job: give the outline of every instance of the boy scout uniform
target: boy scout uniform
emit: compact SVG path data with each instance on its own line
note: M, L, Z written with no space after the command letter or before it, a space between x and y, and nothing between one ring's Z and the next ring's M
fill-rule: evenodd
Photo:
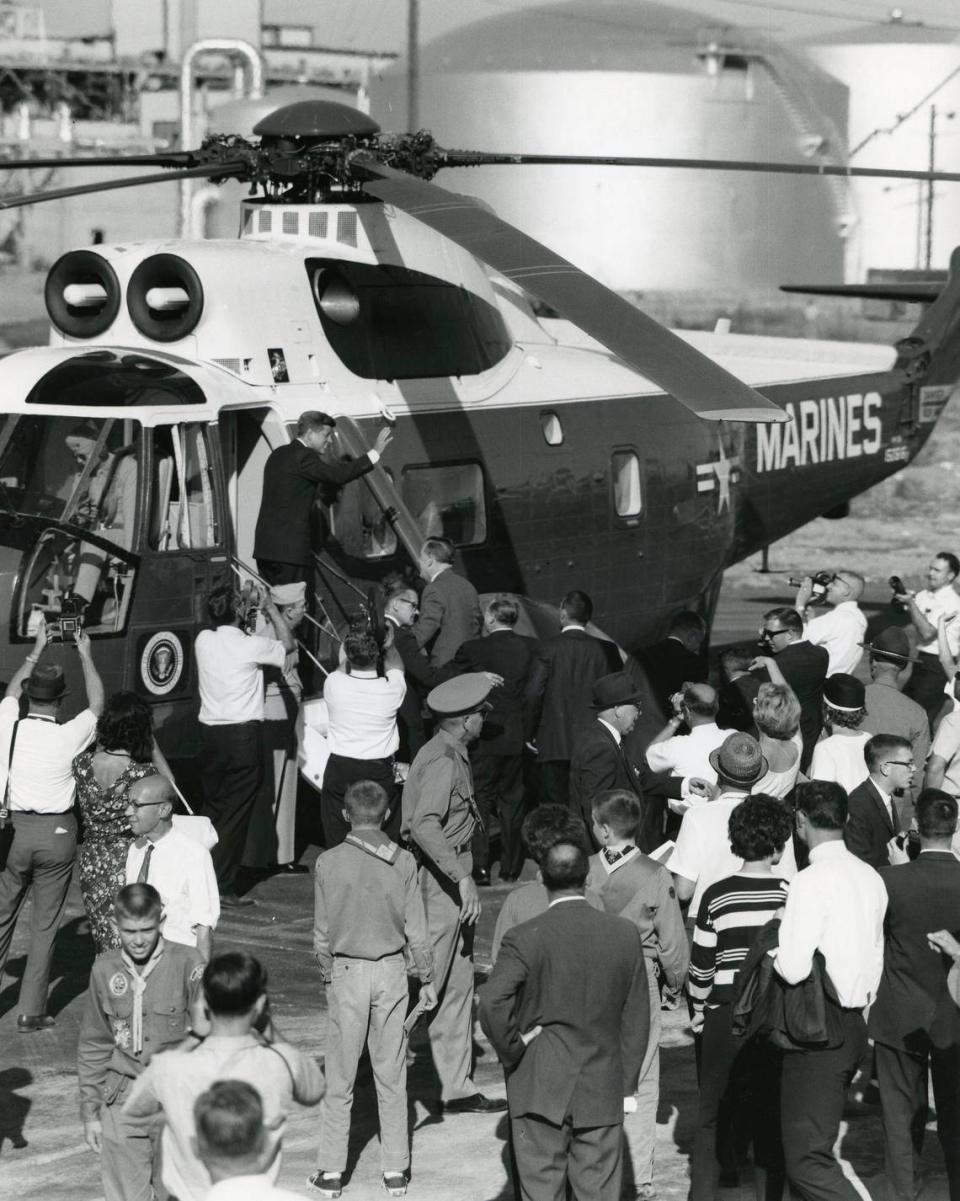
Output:
M138 970L122 951L108 952L95 960L91 973L78 1046L78 1075L82 1119L99 1118L102 1128L101 1167L105 1201L150 1201L154 1194L151 1182L153 1166L159 1143L159 1126L126 1119L121 1112L124 1095L154 1054L183 1040L190 1026L190 1007L198 996L205 963L197 949L166 942L161 938L152 958Z
M432 950L438 1005L428 1026L431 1048L444 1102L474 1096L477 1091L472 1081L473 965L473 926L460 923L461 901L458 884L472 873L471 839L480 821L475 799L468 753L465 744L441 729L422 747L411 766L402 794L402 837L420 859L420 881ZM482 673L470 673L433 688L426 701L438 718L465 715L484 709L491 686Z

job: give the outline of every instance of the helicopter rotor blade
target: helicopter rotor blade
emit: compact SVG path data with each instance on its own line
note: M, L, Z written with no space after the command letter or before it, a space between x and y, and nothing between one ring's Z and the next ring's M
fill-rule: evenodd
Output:
M351 166L366 178L363 191L406 212L460 246L553 307L593 337L632 368L662 388L693 413L704 419L773 422L790 420L788 414L640 310L549 249L480 206L472 198L458 195L383 165L361 151L350 158Z
M882 178L935 182L960 182L959 172L859 167L825 163L796 163L737 160L620 156L590 156L494 153L448 150L438 152L443 167L501 165L552 165L617 166L746 172L823 176Z
M240 162L228 162L182 170L117 179L0 199L0 211L42 202L71 198L77 196L163 182L197 178L219 178L239 174L247 165Z
M90 156L54 157L4 160L0 157L0 171L53 168L147 166L188 167L194 165L197 160L196 152L187 151L124 155L120 154Z

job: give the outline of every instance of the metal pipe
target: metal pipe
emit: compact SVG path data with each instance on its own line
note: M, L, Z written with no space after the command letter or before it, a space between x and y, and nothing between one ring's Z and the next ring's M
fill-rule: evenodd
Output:
M207 185L192 193L190 200L190 230L192 236L207 237L207 228L206 217L209 210L220 198L220 190L212 185Z
M180 80L180 140L182 149L193 149L193 100L194 64L198 55L211 52L227 53L240 58L247 63L249 84L247 95L251 100L263 97L264 81L264 63L258 51L251 43L241 39L226 39L212 38L195 41L187 50L183 57ZM188 180L180 183L180 236L186 238L192 237L191 204L192 189Z

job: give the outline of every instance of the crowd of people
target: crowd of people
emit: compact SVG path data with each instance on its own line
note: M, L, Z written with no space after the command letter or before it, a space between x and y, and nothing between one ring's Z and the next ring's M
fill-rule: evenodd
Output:
M209 628L196 638L203 800L192 815L154 738L149 707L132 692L105 697L86 634L76 636L88 704L74 719L57 722L65 688L61 670L44 662L45 624L0 705L0 759L6 766L0 842L0 969L29 889L34 914L16 1021L21 1033L45 1031L53 948L75 862L95 950L77 1054L85 1142L99 1154L106 1200L277 1198L284 1120L294 1102L321 1107L312 1191L334 1199L345 1189L352 1103L359 1063L368 1054L378 1101L383 1188L402 1197L411 1175L407 1074L409 1032L424 1019L444 1115L508 1113L511 1177L517 1198L620 1201L624 1175L623 1115L632 1113L631 1181L637 1197L655 1197L662 1013L687 1007L700 1099L691 1156L691 1201L711 1201L750 1156L758 1198L854 1199L834 1152L848 1089L857 1072L878 1087L888 1176L895 1201L914 1201L930 1070L951 1197L960 1200L960 969L960 862L955 852L960 788L957 558L936 554L923 593L896 592L905 617L868 638L857 572L833 572L817 611L809 578L793 603L764 613L757 647L727 647L711 682L701 616L679 613L663 642L628 657L590 630L592 600L580 589L562 597L559 633L544 640L522 634L518 599L502 593L482 604L444 537L427 538L419 559L422 584L399 578L386 591L381 627L369 612L346 632L324 686L326 748L319 802L324 848L314 864L314 951L328 1006L324 1070L281 1037L270 1014L265 969L249 953L217 951L219 912L256 904L237 887L243 865L297 871L290 780L297 778L296 719L302 697L296 631L308 608L306 555L297 531L275 534L264 517L257 560L270 589L219 584L208 597ZM303 497L327 479L317 457L333 423L306 413L301 438L267 479L292 495L290 473L307 472ZM496 920L492 972L475 999L473 937L491 882L512 885ZM476 1011L505 1071L506 1100L480 1092L472 1074ZM369 471L387 438L353 472ZM537 878L518 882L529 857Z

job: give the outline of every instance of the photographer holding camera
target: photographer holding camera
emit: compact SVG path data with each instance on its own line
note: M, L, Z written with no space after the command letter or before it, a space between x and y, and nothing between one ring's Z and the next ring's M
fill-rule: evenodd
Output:
M860 662L868 622L857 603L864 590L864 578L856 572L842 569L833 573L821 572L814 577L805 576L800 583L795 601L795 607L805 621L804 637L810 644L823 646L829 653L828 676L838 673L852 674ZM822 598L830 607L830 611L817 616L808 617L808 610L818 591L818 584Z
M960 571L960 561L952 552L940 551L932 558L926 573L927 588L914 593L902 587L902 582L894 576L890 585L901 584L901 590L894 592L894 600L905 608L918 637L918 652L916 665L903 691L925 709L932 728L944 702L944 686L947 678L939 656L937 628L941 618L945 619L947 644L954 658L960 653L960 599L953 585Z

